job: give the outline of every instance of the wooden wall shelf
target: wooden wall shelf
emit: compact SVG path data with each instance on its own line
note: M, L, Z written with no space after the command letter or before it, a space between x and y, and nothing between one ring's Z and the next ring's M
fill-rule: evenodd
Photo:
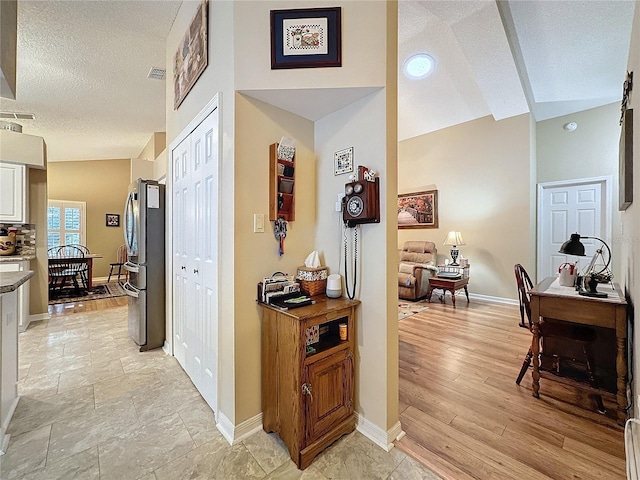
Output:
M295 220L295 162L277 158L278 144L276 143L269 146L269 220L274 221L281 217L287 221L291 221Z

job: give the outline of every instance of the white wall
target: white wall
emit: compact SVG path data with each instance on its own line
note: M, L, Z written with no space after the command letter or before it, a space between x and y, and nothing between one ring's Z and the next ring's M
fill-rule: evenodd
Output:
M236 19L242 19L236 34L236 58L243 60L236 63L236 90L265 89L331 88L340 87L359 87L364 85L385 86L385 57L380 53L385 51L387 39L384 34L385 30L377 30L381 20L384 18L386 6L384 1L356 1L328 2L321 0L307 0L303 1L235 1ZM271 70L270 29L270 10L324 7L342 6L342 67L317 69L313 68Z
M316 235L315 244L332 273L345 274L343 244L345 232L342 223L342 215L334 209L337 194L344 191L344 186L350 174L334 175L334 152L349 147L354 147L354 172L360 164L377 171L380 177L380 188L383 193L389 186L386 174L386 152L385 91L380 91L316 122L315 135L315 148L317 156L318 202ZM362 303L357 313L356 396L356 410L373 423L386 430L386 402L382 401L382 393L387 390L385 375L387 364L386 314L388 301L385 280L388 274L384 260L388 256L385 235L389 206L381 201L381 224L362 224L359 233L359 270L357 274L356 296ZM350 279L353 279L353 264L350 260L348 267ZM351 243L353 230L347 229L346 233ZM392 298L396 309L396 299ZM343 293L347 294L343 284Z
M616 283L621 273L619 263L614 261L621 256L621 218L618 209L618 156L620 132L619 118L621 114L619 102L604 106L544 121L538 122L536 142L538 159L537 170L537 183L607 176L612 178L613 201L609 208L612 230L603 234L603 238L611 248L614 262L612 268ZM563 129L563 125L569 122L576 122L579 127L572 132Z
M632 93L630 107L634 109L635 123L633 135L634 151L633 157L634 169L633 175L634 201L625 211L621 212L621 229L620 238L621 254L618 260L614 258L614 262L619 262L621 273L620 282L628 299L637 305L640 300L640 279L637 274L640 270L640 150L640 128L638 128L640 115L640 94ZM640 71L640 8L635 8L633 27L628 64L628 71ZM636 350L633 355L630 365L632 370L630 376L633 380L632 384L634 412L633 417L640 417L640 406L638 402L638 396L640 392L640 379L638 375L640 371L640 356ZM640 329L636 327L629 332L633 334L633 346L640 346Z
M617 174L618 162L618 144L620 132L620 103L616 103L556 118L538 122L536 142L538 159L537 178L538 183ZM570 122L576 122L579 127L572 132L563 129L563 125Z
M208 66L184 100L178 110L174 110L173 69L174 55L200 3L196 1L184 1L175 20L167 40L166 64L167 68L166 96L167 100L167 145L171 145L180 133L214 96L219 93L221 141L220 173L221 177L220 203L221 213L220 222L225 226L220 243L222 254L220 258L220 278L234 278L234 193L235 189L234 156L234 46L233 37L234 15L234 2L222 1L209 1L208 32ZM221 391L219 397L219 409L230 421L235 421L235 406L234 323L234 299L233 283L222 281L220 295L220 323L219 330L220 350L219 355ZM171 322L167 321L167 341L172 339ZM171 152L167 150L167 157L171 158ZM167 195L172 195L169 187Z
M269 238L270 223L266 225L267 232L258 237L250 231L252 214L268 208L268 198L263 198L267 184L266 171L269 144L288 132L301 138L300 160L304 161L311 136L306 120L236 94L238 90L265 89L321 89L352 88L392 85L391 95L395 100L397 4L377 1L349 1L342 4L343 68L270 70L269 9L327 6L317 1L293 2L259 1L209 1L209 65L177 111L173 111L173 81L167 81L167 143L171 144L180 132L216 93L220 92L222 143L221 172L222 250L220 272L222 281L220 327L220 410L235 426L260 414L260 367L256 340L260 326L259 312L255 304L255 284L265 275L284 267L289 270L304 260L299 253L316 249L327 250L338 241L338 234L324 237L320 217L333 208L335 196L345 182L339 181L329 198L320 188L326 175L333 180L333 139L326 138L317 144L327 165L319 166L318 191L314 174L306 178L296 169L296 191L318 192L305 202L295 204L307 217L292 222L287 243L290 249L283 260L276 255L260 255L253 251L275 251L275 240ZM380 382L367 362L362 368L373 384L360 387L361 414L384 430L397 419L397 307L394 297L392 310L384 284L388 272L377 265L373 271L365 270L363 275L379 281L366 280L367 313L375 312L362 332L363 352L377 366L385 363L386 380ZM362 157L374 168L385 165L388 157L388 95L375 95L331 116L334 122L343 124L363 145L360 149L363 154L369 150L373 156ZM167 65L172 65L175 51L200 2L183 2L167 42ZM384 233L366 235L378 259L384 258L387 245ZM396 337L389 336L388 315L392 311ZM328 120L322 119L316 131L329 132ZM372 126L372 131L359 130L364 126ZM318 216L318 226L313 219L313 210ZM384 232L384 224L377 229L372 232ZM395 126L393 122L393 144L395 149ZM382 397L388 399L380 405L376 402ZM173 71L167 71L167 77L173 79ZM389 401L388 388L394 390ZM315 236L315 245L308 233ZM395 123L395 109L391 114Z
M459 248L462 255L471 261L469 292L490 297L516 299L516 292L513 266L517 263L523 264L527 270L534 272L535 260L533 243L535 235L535 215L531 203L535 196L535 181L532 177L531 160L532 150L530 136L531 128L530 115L522 115L496 122L492 117L486 117L400 142L399 146L398 189L400 193L415 192L433 188L438 190L439 229L398 229L398 243L401 247L407 240L423 240L436 242L439 263L450 257L450 247L442 245L448 232L453 230L462 232L466 245Z

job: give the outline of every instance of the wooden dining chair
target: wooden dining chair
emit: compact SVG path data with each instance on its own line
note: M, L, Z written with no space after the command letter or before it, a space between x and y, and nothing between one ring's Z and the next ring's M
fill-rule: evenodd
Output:
M83 258L84 254L81 250L73 246L66 245L55 247L48 249L48 258L57 260L49 263L49 292L54 297L59 296L68 282L72 283L76 294L79 295L81 290L78 280L82 281L82 272L83 262L71 261L74 258Z
M81 276L84 288L88 289L88 285L89 265L86 263L82 263ZM83 252L84 256L90 254L89 248L83 245L79 244L69 244L65 246L73 247L77 248Z
M595 331L589 327L565 322L540 321L538 325L540 339L542 347L540 351L542 356L544 352L545 339L556 339L562 345L574 344L582 355L582 359L565 356L560 351L554 354L551 364L543 367L558 376L565 376L565 365L580 363L586 374L589 385L594 388L598 388L593 369L593 365L589 351L590 346L596 339ZM514 269L518 291L518 296L520 312L520 325L532 330L533 326L531 311L529 291L533 288L533 284L522 264L515 264ZM519 385L531 364L533 357L533 353L530 345L520 371L515 383ZM598 411L602 413L605 411L601 395L593 394L596 402Z
M120 282L120 277L123 273L122 271L124 264L128 259L128 255L126 246L127 245L123 244L118 248L116 258L116 262L110 263L110 270L108 278L108 283L115 269L117 269L117 281ZM126 269L124 273L126 279L127 274Z

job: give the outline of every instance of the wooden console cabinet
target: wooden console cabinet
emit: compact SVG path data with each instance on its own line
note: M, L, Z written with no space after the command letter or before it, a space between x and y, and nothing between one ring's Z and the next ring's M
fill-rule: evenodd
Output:
M292 459L300 469L306 468L320 452L341 436L355 430L354 394L355 308L360 302L343 298L333 299L322 296L315 296L316 304L284 311L262 304L262 393L263 427L265 431L277 433L288 448ZM345 341L340 338L340 324L347 324L347 335Z

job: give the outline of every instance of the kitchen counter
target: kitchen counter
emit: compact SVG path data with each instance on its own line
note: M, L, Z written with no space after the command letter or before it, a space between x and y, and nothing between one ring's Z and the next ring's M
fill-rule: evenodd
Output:
M18 271L14 272L0 272L0 294L12 292L16 290L30 278L34 275L34 271Z
M0 263L7 263L12 262L27 261L32 260L36 258L36 254L26 254L22 255L18 254L19 255L10 255L0 256Z

